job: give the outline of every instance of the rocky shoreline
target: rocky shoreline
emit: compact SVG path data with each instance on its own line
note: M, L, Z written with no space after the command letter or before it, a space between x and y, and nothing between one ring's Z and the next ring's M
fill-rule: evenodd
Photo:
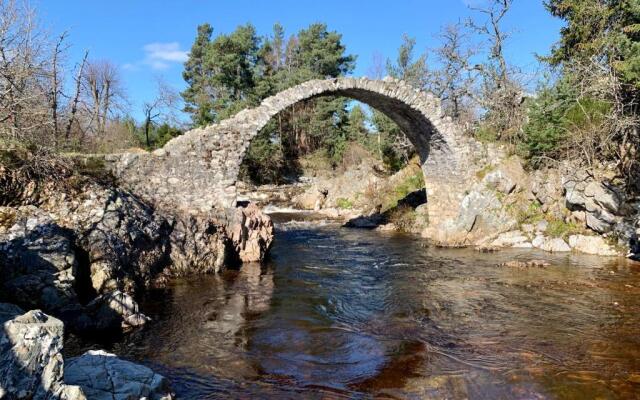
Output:
M567 164L544 170L526 171L522 160L498 146L490 144L486 145L470 140L468 146L473 147L476 157L469 167L463 184L456 184L443 179L426 181L422 190L414 182L421 173L417 165L411 165L391 176L381 176L379 172L382 168L375 160L365 159L338 176L305 177L305 182L274 195L273 188L245 188L245 197L267 203L273 198L290 207L314 211L335 219L340 219L349 227L407 232L419 235L433 245L445 247L475 247L481 250L507 248L534 248L552 252L565 252L574 251L593 255L640 258L640 199L626 195L622 189L615 185L605 169L596 173Z
M105 387L106 369L114 369L124 380L112 383L111 392L139 387L131 398L141 398L166 386L165 381L147 368L123 361L106 353L87 354L69 362L65 371L65 386L61 382L62 371L61 350L64 329L79 335L89 335L125 331L145 324L149 319L139 307L135 298L148 287L163 284L171 277L215 272L245 262L261 261L266 255L273 239L273 223L256 205L207 213L157 209L124 189L84 178L71 192L55 182L39 182L25 188L23 205L15 207L0 207L0 296L5 312L1 342L3 346L0 364L0 397L56 399L113 398ZM81 390L67 388L74 382L83 382ZM168 399L164 390L162 395L154 395L147 398ZM37 339L32 341L30 332L38 332ZM142 375L144 382L131 383ZM35 382L50 382L35 388Z

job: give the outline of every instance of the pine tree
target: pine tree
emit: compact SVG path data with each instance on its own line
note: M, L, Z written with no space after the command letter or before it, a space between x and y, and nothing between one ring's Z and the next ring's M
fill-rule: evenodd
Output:
M213 29L209 24L205 23L197 27L197 35L190 52L188 60L184 64L183 78L189 86L181 94L185 104L184 112L191 114L192 121L195 126L200 126L208 124L215 120L210 94L210 84L209 79L210 71L206 64L206 59Z

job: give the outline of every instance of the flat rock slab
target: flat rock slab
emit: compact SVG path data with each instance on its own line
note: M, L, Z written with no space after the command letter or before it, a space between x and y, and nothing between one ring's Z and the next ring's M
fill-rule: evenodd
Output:
M88 399L97 400L129 400L145 398L151 400L170 400L174 398L169 389L167 380L161 375L155 373L149 368L127 361L118 358L112 354L99 350L97 351L89 351L78 357L70 359L66 364L64 374L65 383L81 387Z

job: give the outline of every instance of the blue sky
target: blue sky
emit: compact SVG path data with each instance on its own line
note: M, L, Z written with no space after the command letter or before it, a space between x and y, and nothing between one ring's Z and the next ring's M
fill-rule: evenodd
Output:
M342 33L347 50L358 57L354 76L368 75L375 54L393 58L404 33L416 38L418 51L438 45L434 37L443 25L456 22L474 14L466 6L486 0L255 0L107 0L36 0L34 4L45 27L53 34L68 30L71 45L69 58L72 62L80 59L87 48L92 59L107 59L120 66L131 105L131 115L140 118L142 102L153 97L156 77L160 76L180 91L184 86L181 75L183 61L193 41L198 24L209 22L214 28L214 35L233 31L238 25L251 22L261 34L270 34L274 22L280 22L290 35L314 22L326 22L331 29ZM504 24L513 34L507 48L509 58L525 70L533 70L536 64L534 53L545 54L557 39L561 22L551 17L543 7L542 0L515 0L514 5Z

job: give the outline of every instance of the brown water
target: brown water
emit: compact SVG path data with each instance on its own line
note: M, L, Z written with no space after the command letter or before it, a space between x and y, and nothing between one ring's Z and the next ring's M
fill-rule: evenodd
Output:
M356 398L543 399L640 398L640 267L604 258L573 255L551 255L527 250L482 254L474 251L425 248L422 240L407 236L301 223L279 225L271 260L263 266L253 264L215 276L176 281L166 289L152 291L143 302L144 311L154 319L146 328L116 341L110 349L124 357L144 363L168 377L181 399L245 398ZM523 269L496 266L502 261L534 259L550 260L551 267Z

